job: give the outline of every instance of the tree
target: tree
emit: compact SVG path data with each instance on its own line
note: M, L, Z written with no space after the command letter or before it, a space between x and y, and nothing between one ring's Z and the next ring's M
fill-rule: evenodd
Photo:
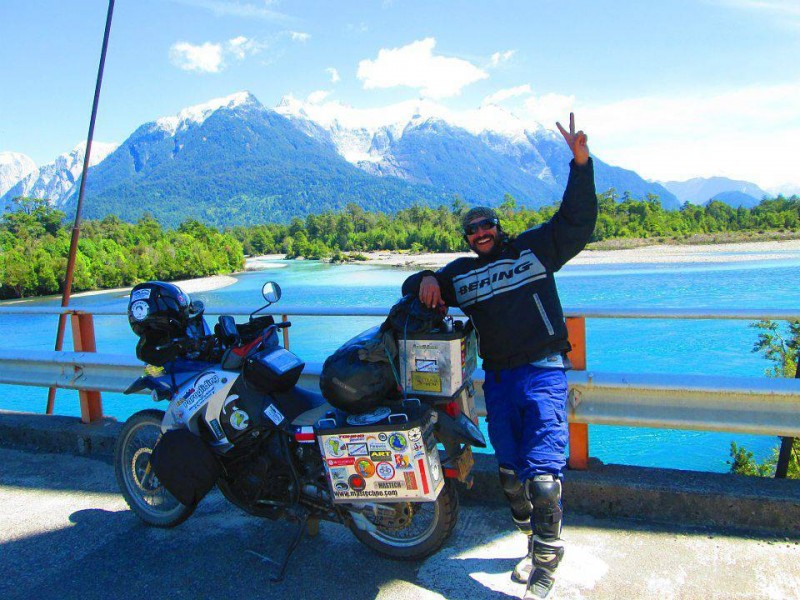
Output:
M796 321L788 322L788 332L782 331L778 323L768 320L762 320L750 325L761 331L752 351L760 353L772 363L772 367L765 371L766 375L772 377L796 377L798 362L798 349L800 345L800 322ZM729 464L733 473L766 477L774 476L778 462L779 452L776 447L770 457L760 464L756 462L752 453L732 441ZM788 478L800 479L800 438L783 438L782 444L789 452L788 468L786 474Z

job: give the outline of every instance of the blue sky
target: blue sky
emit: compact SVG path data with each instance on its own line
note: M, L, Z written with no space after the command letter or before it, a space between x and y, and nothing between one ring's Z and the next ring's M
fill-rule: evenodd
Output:
M551 126L574 109L578 126L588 131L592 151L608 162L635 170L647 178L664 180L717 175L750 180L768 188L800 189L800 174L795 157L800 131L800 3L796 0L734 0L606 1L601 0L415 1L117 0L95 139L121 143L138 125L220 96L247 89L269 107L286 95L332 108L382 109L421 97L456 111L470 110L492 101L525 120ZM44 165L86 137L107 4L106 0L0 0L0 67L4 89L0 97L0 151L22 152Z

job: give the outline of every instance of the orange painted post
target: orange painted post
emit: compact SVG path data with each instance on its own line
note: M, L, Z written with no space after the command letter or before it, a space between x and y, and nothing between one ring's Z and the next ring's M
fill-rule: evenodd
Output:
M569 423L570 446L569 457L569 468L577 470L584 470L588 469L589 452L588 425L580 423ZM569 339L572 349L568 355L574 370L586 370L586 342L585 317L568 317L566 321Z
M284 348L289 351L289 335L288 328L284 328L283 331L283 338ZM287 322L288 320L288 315L283 314L285 315L282 315L282 322Z
M96 352L96 346L93 321L92 315L76 312L71 317L74 351L79 352ZM103 417L102 402L100 392L95 390L79 390L82 423L90 423L99 420Z

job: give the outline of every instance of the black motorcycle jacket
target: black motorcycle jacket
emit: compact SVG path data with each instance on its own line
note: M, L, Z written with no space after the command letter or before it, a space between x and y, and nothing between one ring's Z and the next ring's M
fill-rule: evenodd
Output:
M586 165L580 167L571 160L569 177L560 208L549 221L504 243L501 251L490 257L467 257L456 259L435 272L423 271L408 278L402 286L402 294L418 294L422 278L427 275L435 276L439 284L443 299L448 306L459 307L472 321L479 335L479 350L485 370L509 368L536 361L552 354L569 350L566 326L553 274L585 247L594 230L598 212L592 162L590 158Z

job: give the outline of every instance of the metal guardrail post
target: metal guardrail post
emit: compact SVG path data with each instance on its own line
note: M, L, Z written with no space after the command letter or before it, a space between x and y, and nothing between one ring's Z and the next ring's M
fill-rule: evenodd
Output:
M96 344L92 314L77 312L71 315L71 320L74 348L76 352L96 352ZM79 390L82 423L90 423L102 419L103 415L101 395L99 391L93 390Z
M588 423L569 423L569 468L576 470L587 470L589 457ZM586 346L585 317L567 317L566 322L568 336L572 349L568 355L574 370L586 370Z
M284 328L283 331L283 338L284 348L289 351L289 333L288 328ZM282 316L282 322L287 322L288 320L288 315L284 314Z

